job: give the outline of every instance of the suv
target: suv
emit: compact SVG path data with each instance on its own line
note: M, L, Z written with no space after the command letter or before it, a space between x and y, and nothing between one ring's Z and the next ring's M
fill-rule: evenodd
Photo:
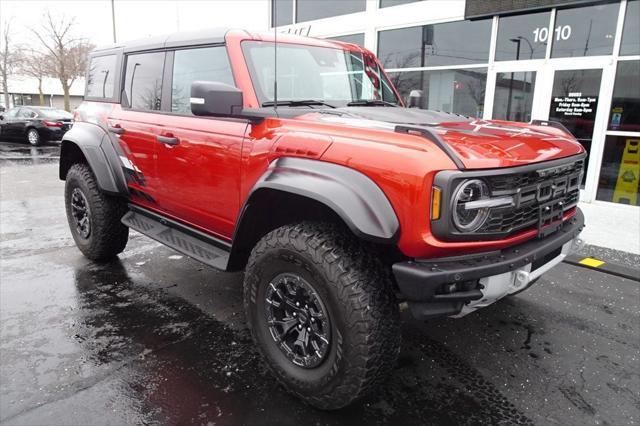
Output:
M74 241L87 258L97 261L109 260L125 249L130 228L219 270L244 271L244 303L247 323L268 367L286 388L315 407L337 409L364 395L392 369L399 350L399 304L405 301L414 317L422 320L440 316L459 317L527 288L542 274L561 261L578 240L585 219L577 206L586 150L561 126L550 122L516 123L486 120L406 107L373 53L353 44L284 35L258 34L237 30L212 30L145 40L98 50L91 55L84 103L77 109L75 126L63 137L59 174L65 181L66 212Z

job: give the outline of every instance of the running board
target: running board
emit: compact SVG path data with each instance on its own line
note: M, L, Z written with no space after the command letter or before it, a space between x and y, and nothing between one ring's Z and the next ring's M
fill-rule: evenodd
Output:
M152 212L130 205L130 211L123 216L122 223L131 228L173 249L205 264L220 270L226 270L229 257L230 245L225 242Z

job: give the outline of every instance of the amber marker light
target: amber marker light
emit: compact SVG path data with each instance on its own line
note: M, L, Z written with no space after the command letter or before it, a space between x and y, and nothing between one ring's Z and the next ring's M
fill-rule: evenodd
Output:
M437 187L432 187L431 214L431 220L437 220L440 218L441 204L441 189Z

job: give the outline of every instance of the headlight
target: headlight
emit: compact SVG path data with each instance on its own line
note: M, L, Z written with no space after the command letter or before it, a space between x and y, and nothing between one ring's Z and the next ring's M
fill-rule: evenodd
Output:
M459 231L468 233L473 232L480 228L486 220L489 214L489 207L483 207L482 200L488 200L490 196L489 189L486 183L479 179L467 180L461 183L456 190L453 200L453 220L455 225Z

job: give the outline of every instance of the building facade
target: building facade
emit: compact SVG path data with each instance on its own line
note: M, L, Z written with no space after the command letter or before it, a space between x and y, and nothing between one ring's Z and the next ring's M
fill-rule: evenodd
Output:
M4 104L4 96L0 87L0 106L5 107L7 109L16 106L25 105L40 106L40 100L37 79L32 77L20 75L13 75L8 78L9 103L8 108ZM47 77L43 79L41 87L44 95L44 106L64 109L64 99L62 87L58 79ZM78 78L73 84L70 89L70 94L69 98L71 111L78 107L83 99L85 82L83 78Z
M583 183L582 199L589 203L604 203L617 209L628 209L629 217L640 217L639 177L640 173L640 0L595 1L586 0L271 0L271 25L278 31L358 43L375 52L403 96L415 89L423 90L422 107L483 118L528 122L534 119L561 121L590 153Z

